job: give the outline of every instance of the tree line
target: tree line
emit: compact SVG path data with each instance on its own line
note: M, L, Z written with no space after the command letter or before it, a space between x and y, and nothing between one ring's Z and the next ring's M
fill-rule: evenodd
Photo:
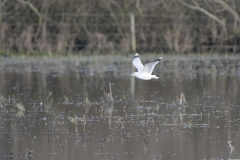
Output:
M186 53L193 52L197 53L210 52L232 52L236 53L240 51L240 39L239 35L240 31L240 20L239 16L240 8L240 0L150 0L146 1L134 0L102 0L100 1L92 0L6 0L0 0L0 52L10 51L23 52L43 52L68 53L81 51L114 52L118 52L127 53L131 51L130 13L133 13L135 18L135 31L137 51L152 52L167 52Z

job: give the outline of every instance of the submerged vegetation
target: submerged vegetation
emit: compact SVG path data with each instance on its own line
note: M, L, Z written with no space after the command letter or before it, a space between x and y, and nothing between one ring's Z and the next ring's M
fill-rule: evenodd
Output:
M21 102L17 102L18 100L17 101L14 95L10 96L7 97L9 98L5 98L5 97L1 95L0 98L0 107L3 113L6 113L10 115L11 116L15 116L19 118L23 117L25 114L25 108Z
M166 133L171 135L177 139L182 139L186 141L190 140L191 135L201 133L202 128L207 131L211 129L218 129L222 127L227 127L230 120L233 124L237 122L233 119L228 119L224 124L218 124L218 112L225 112L225 108L219 108L217 107L211 111L211 120L209 123L209 114L208 103L203 104L199 109L192 107L196 104L186 102L184 92L179 95L173 103L165 102L159 100L160 94L155 94L154 100L144 101L139 100L135 101L131 101L127 100L127 107L120 106L118 98L113 100L111 90L108 94L104 93L104 100L99 100L99 102L88 100L78 107L78 111L69 110L63 114L64 109L59 104L52 104L55 109L50 112L47 104L38 106L39 114L38 118L32 115L30 115L34 109L31 105L27 105L26 115L25 113L25 107L20 103L15 104L8 114L13 118L10 119L21 119L22 124L12 127L13 132L19 129L22 135L33 133L33 137L29 139L33 141L38 141L41 137L48 136L46 142L48 143L61 143L60 139L64 139L65 135L67 138L66 143L74 142L76 147L80 147L83 145L85 149L87 143L90 147L97 144L101 147L105 147L112 144L121 145L116 143L119 141L123 144L126 143L134 143L132 139L137 139L137 141L142 141L142 145L144 146L144 153L146 154L153 144L158 145L160 140L162 144L167 138ZM233 149L235 148L229 140L227 145L225 143L225 148L229 145L229 158L239 158L239 153ZM67 129L66 134L61 127L63 125L70 125L72 124L75 126L75 130ZM46 122L46 131L38 131L37 126L41 124L41 122ZM4 116L9 107L6 103L2 111L2 116ZM104 127L105 123L110 127L106 130L101 129L99 130L97 126ZM24 155L23 150L18 150L19 155L16 157L23 157ZM79 112L79 108L86 108L88 112ZM64 108L73 107L72 104L64 104ZM208 97L208 101L212 104L211 100L215 97ZM157 156L166 157L163 152ZM9 100L2 98L1 102ZM65 147L65 143L62 147L62 153ZM228 116L233 113L228 112L226 116ZM232 109L237 108L237 105L232 107ZM66 119L62 117L69 115ZM217 140L213 143L220 143ZM52 113L54 112L59 112L60 114ZM31 126L26 125L31 122ZM5 155L4 157L9 157L9 155ZM223 132L224 135L229 133ZM162 107L154 107L159 105ZM103 112L106 112L103 117ZM31 156L34 155L31 151ZM56 153L61 155L61 152ZM78 102L73 104L75 106ZM129 105L131 104L138 104L136 105Z

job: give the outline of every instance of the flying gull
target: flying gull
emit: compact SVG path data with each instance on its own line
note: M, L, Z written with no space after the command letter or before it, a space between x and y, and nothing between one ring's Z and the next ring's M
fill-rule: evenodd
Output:
M137 68L138 72L135 72L131 75L143 80L157 79L160 78L155 75L152 75L153 70L156 64L159 63L162 58L162 57L159 58L152 62L148 63L143 66L143 65L139 57L138 53L136 53L132 62L135 67Z

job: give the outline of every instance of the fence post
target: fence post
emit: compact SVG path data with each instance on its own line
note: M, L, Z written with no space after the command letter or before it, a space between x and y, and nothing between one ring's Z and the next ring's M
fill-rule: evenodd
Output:
M136 50L136 44L135 29L135 23L134 14L132 13L130 13L130 24L131 36L131 40L132 50L135 54Z
M131 38L131 42L132 50L133 54L131 55L135 55L136 51L136 44L135 29L135 23L134 14L132 13L130 13L130 24ZM131 87L131 93L134 98L135 92L135 78L133 75L131 78L130 89ZM134 66L132 65L131 71L134 72L135 70Z

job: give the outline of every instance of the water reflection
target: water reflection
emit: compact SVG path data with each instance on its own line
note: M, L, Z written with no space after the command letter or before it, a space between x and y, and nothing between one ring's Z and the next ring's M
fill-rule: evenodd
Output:
M235 60L230 61L214 60L207 62L199 60L178 61L174 60L162 63L156 71L160 76L159 80L143 81L130 76L132 72L131 63L123 61L115 62L104 61L92 67L88 61L68 60L64 59L59 61L50 58L50 60L35 62L35 60L23 62L8 61L1 64L0 85L1 128L0 129L2 158L52 159L99 159L216 159L239 158L239 126L240 88L239 67Z

